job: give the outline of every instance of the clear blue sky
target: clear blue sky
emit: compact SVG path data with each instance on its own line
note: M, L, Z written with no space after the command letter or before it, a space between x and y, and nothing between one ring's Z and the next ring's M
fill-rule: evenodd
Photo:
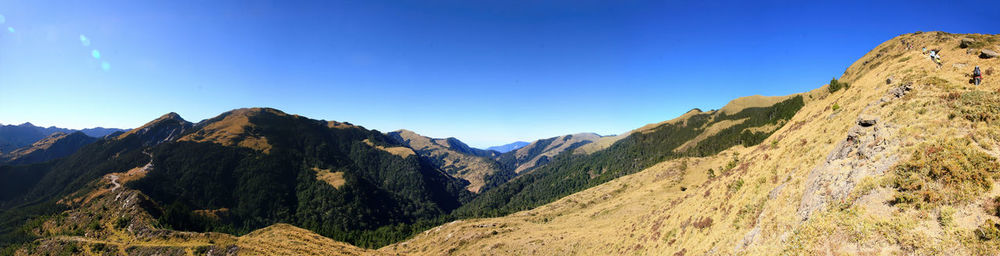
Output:
M75 128L99 126L133 128L168 112L176 112L194 123L234 108L264 106L319 119L346 121L387 132L403 128L434 137L456 137L477 148L579 132L622 133L645 124L670 119L692 108L714 109L737 97L751 95L785 95L814 89L842 73L845 68L876 45L902 33L939 30L957 33L1000 33L1000 6L995 2L843 2L785 1L765 3L694 1L373 1L83 1L0 0L0 43L0 124L30 123Z

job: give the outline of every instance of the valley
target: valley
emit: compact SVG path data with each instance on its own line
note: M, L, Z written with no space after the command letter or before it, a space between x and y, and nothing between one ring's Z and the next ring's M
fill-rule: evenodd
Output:
M489 150L473 148L455 138L430 138L406 129L386 133L345 122L314 119L271 108L239 108L193 124L172 112L127 132L71 143L69 153L51 153L30 163L0 164L0 236L4 254L233 255L767 255L917 254L995 255L1000 247L1000 163L1000 82L988 78L979 85L970 84L970 67L979 66L989 74L1000 68L997 58L980 57L1000 41L997 35L924 32L900 35L881 43L847 68L840 77L809 91L783 96L751 96L734 99L718 110L693 109L680 116L612 136L582 133L511 144ZM29 152L51 152L63 138L83 133L38 138ZM937 49L946 57L939 67L920 48Z

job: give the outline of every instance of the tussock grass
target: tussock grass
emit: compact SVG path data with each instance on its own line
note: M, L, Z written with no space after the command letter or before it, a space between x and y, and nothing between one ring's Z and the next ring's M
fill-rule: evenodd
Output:
M937 142L920 147L907 162L897 165L894 170L891 185L898 191L892 203L897 205L913 207L919 209L933 207L943 204L953 204L968 201L991 189L1000 167L996 158L982 152L970 145L971 141L964 139L953 139Z

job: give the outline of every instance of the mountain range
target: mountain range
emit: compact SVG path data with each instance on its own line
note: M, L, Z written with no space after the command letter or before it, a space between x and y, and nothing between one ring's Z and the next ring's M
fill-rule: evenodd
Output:
M70 154L30 164L0 164L0 241L4 254L202 254L491 255L640 254L644 255L839 254L994 255L1000 253L1000 202L996 188L1000 179L1000 127L1000 83L988 78L978 86L968 83L969 66L980 66L989 77L1000 64L980 53L996 46L1000 36L933 32L901 35L879 45L830 82L810 91L784 96L751 96L734 99L718 110L696 110L611 137L585 133L545 138L508 151L474 149L454 138L431 138L406 130L384 133L347 122L313 119L270 108L239 108L193 124L171 112L130 131L86 141ZM78 132L31 141L40 153ZM945 65L939 67L918 50L923 47L942 49Z
M530 144L530 142L518 141L515 142L498 146L492 146L487 148L487 150L489 150L496 151L500 153L504 153L515 150L521 148Z

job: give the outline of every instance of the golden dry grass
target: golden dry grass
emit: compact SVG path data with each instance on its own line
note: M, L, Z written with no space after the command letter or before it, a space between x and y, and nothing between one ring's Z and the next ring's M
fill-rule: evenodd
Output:
M938 220L939 210L903 210L888 203L894 194L882 179L886 174L872 174L854 187L843 201L831 201L804 222L798 213L811 171L827 163L826 159L862 114L878 116L890 131L884 150L869 159L850 157L848 162L859 166L847 165L833 169L847 171L877 163L880 159L909 156L920 143L937 139L973 136L985 152L997 152L997 136L992 125L947 117L954 111L941 98L949 93L975 90L996 91L1000 86L996 79L988 77L980 87L974 88L966 82L972 66L1000 69L996 60L983 60L963 52L943 51L945 64L966 63L968 70L938 69L918 50L924 46L945 48L958 43L958 37L925 33L918 35L905 35L884 43L849 68L841 80L851 84L851 88L831 94L823 87L803 94L808 105L763 143L751 148L736 147L711 157L667 161L648 169L566 197L541 207L498 218L462 220L427 231L410 240L382 248L383 252L419 255L501 255L626 254L669 255L680 252L690 255L715 254L720 255L743 254L761 255L788 254L997 254L996 247L983 246L971 233L988 219L998 219L985 213L981 206L986 199L999 193L996 188L967 203L953 205L950 225L942 226ZM913 83L914 89L904 98L880 103L890 90L903 83ZM738 153L739 162L731 172L719 172L734 156ZM916 49L903 49L900 39L910 40ZM712 167L718 176L709 179L705 173ZM895 76L894 84L885 84L888 76Z
M1000 193L995 180L990 189L971 199L923 209L901 208L889 203L897 192L890 182L891 172L864 172L879 163L900 164L928 142L969 138L968 150L979 150L995 157L1000 151L1000 129L995 124L957 117L950 94L974 91L998 91L1000 82L989 74L978 88L967 83L969 70L939 69L919 51L921 47L943 48L945 67L955 64L1000 70L999 60L984 60L953 48L964 35L931 33L901 35L880 45L851 66L839 80L850 83L852 87L831 94L824 87L805 93L806 106L762 144L748 148L737 146L710 157L674 159L563 198L540 207L497 218L459 220L428 230L409 240L381 248L378 252L389 254L422 255L678 255L735 255L803 255L910 254L999 255L997 243L979 239L974 232L982 225L1000 220L986 209ZM851 153L842 159L829 160L862 115L879 117L879 129L885 129L870 154ZM292 246L306 251L274 251L287 254L329 252L373 253L352 247L322 246L328 243L307 231L297 230L302 233L267 237L256 246L283 248L282 243L303 243ZM802 217L805 199L816 176L840 177L849 172L859 176L842 176L859 183L833 182L827 188L847 188L847 196L827 195L822 206ZM903 83L912 83L914 89L901 99L886 98L890 91ZM905 49L901 40L909 41L915 48ZM897 81L886 85L886 78L893 75ZM708 169L716 170L714 178L707 175Z
M231 111L221 120L210 123L196 132L187 135L179 139L179 141L209 142L227 146L236 146L249 148L261 151L265 153L269 153L272 147L268 142L266 137L249 134L248 131L253 130L254 126L249 120L250 117L264 111L269 111L275 114L282 115L288 115L283 113L269 109L255 108L244 108Z
M373 144L369 139L365 139L363 142L370 146L390 153L404 158L414 155L416 154L412 149L404 147L386 147Z
M344 178L344 172L332 172L328 169L321 169L314 167L311 169L315 172L316 179L324 182L338 189L346 184L346 180Z
M466 189L477 194L485 184L485 177L499 171L499 167L490 159L467 155L451 149L446 139L436 139L427 137L408 130L399 130L398 133L401 138L407 141L409 147L432 159L441 159L443 168L455 170L447 174L470 182Z
M276 224L265 228L254 231L238 238L237 245L239 248L239 254L244 255L383 255L375 251L358 248L346 243L340 242L321 236L310 231L286 224Z

